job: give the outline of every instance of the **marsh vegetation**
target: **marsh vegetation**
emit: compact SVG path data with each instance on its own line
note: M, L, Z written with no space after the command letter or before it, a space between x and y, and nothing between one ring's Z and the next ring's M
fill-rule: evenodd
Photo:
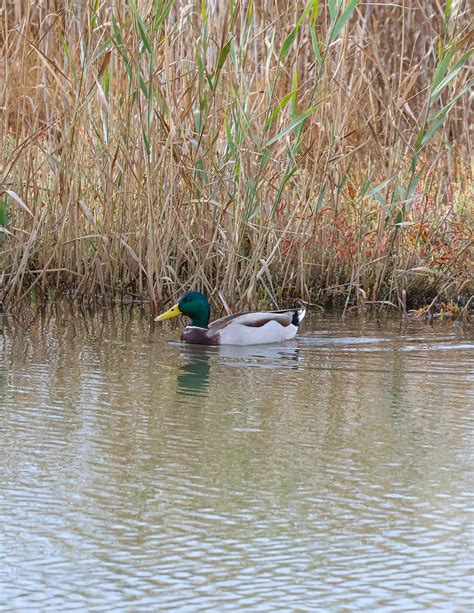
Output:
M0 41L0 193L1 300L10 308L32 294L42 298L61 293L87 299L99 296L148 300L156 306L188 288L203 290L215 301L219 289L232 306L244 307L263 302L281 305L297 296L311 302L387 301L396 305L432 300L436 296L456 297L473 291L469 279L471 232L469 225L469 23L467 1L382 3L335 0L239 2L144 0L140 2L4 2Z

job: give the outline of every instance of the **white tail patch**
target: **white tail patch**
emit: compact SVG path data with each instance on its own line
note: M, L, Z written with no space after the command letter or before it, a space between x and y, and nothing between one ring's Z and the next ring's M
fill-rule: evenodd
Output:
M298 326L304 318L306 314L306 308L304 307L302 307L297 310L298 318Z

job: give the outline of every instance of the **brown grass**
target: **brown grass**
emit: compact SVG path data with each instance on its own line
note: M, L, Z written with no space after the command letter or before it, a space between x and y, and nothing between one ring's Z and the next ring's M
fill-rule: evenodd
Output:
M405 291L410 300L470 292L469 159L471 154L468 89L469 4L453 0L448 7L420 0L380 3L337 2L217 2L192 3L143 0L139 2L4 2L0 46L0 183L1 299L12 306L28 295L49 296L60 290L79 297L130 295L159 304L187 288L202 289L214 298L220 289L231 305L247 306L262 302L281 304L297 296L310 301L389 301L398 306Z

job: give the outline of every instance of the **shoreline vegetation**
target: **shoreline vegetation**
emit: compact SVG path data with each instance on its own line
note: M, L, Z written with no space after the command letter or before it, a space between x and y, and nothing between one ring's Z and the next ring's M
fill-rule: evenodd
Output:
M233 310L269 305L280 308L301 299L311 304L395 306L403 311L443 303L449 309L469 309L472 293L472 212L469 68L471 62L469 3L464 1L379 3L353 0L238 2L146 0L121 2L19 2L3 4L0 34L0 302L7 311L31 298L40 302L62 295L89 301L100 298L150 302L154 312L188 288L204 291L217 308L223 296Z

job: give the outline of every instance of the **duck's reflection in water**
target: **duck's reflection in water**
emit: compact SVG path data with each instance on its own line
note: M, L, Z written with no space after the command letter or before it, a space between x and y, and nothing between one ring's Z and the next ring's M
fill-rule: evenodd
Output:
M264 368L297 368L301 357L297 343L289 341L284 344L269 344L242 346L225 345L218 347L219 353L219 357L222 358L221 362L228 365L257 367Z
M179 366L179 373L177 377L177 390L178 394L186 396L207 395L209 384L209 377L211 366L211 358L212 354L208 347L194 346L184 346L182 354L185 359L185 363Z
M184 359L184 363L179 368L179 373L177 377L177 390L179 394L185 396L206 395L209 387L210 372L213 365L219 365L243 368L248 367L270 369L297 369L301 359L300 352L296 343L292 344L288 343L284 345L268 345L238 346L228 345L213 347L182 344L181 349L181 355Z

